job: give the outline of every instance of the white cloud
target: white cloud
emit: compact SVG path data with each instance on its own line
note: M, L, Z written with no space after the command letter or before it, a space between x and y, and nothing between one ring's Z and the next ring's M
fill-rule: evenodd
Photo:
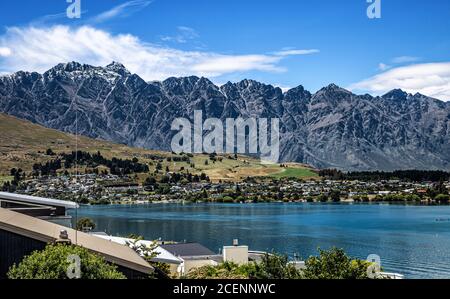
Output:
M395 68L372 77L357 83L351 85L349 89L356 92L368 92L376 94L382 94L396 88L399 88L407 92L414 93L418 92L423 94L429 96L446 101L450 100L450 62L444 62L440 63L435 63L417 64Z
M146 7L150 4L152 3L152 1L136 0L132 0L119 5L114 7L109 10L102 13L91 19L92 22L97 23L101 23L120 16L125 16L134 11L142 9Z
M283 93L285 93L291 89L293 88L291 87L279 84L275 84L272 86L277 87L281 89Z
M0 47L0 57L7 57L11 55L12 53L11 49L7 47Z
M83 63L95 65L106 65L113 61L122 62L131 72L136 73L146 80L162 80L172 76L184 76L193 75L213 77L236 72L251 71L281 72L286 70L278 65L289 54L279 55L253 54L249 55L226 55L212 52L192 51L183 51L172 48L158 46L141 41L138 37L128 34L113 35L105 31L88 26L73 28L66 26L55 26L44 28L30 27L22 28L16 27L8 28L6 34L0 37L0 47L7 45L15 55L2 58L2 69L9 72L22 70L43 72L61 62L76 61ZM290 55L298 55L297 52Z
M280 61L279 57L263 55L239 55L235 56L223 55L215 55L210 57L203 62L198 63L191 68L196 73L201 73L210 74L207 76L220 76L221 74L254 70L273 72L282 72L287 70L276 65Z

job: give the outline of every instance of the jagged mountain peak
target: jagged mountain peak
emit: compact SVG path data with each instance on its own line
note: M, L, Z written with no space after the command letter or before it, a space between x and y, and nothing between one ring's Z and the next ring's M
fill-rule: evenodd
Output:
M113 62L106 66L106 69L117 73L123 76L126 76L131 74L126 67L122 64L118 62L113 61Z
M318 91L313 95L312 96L312 102L313 104L322 103L327 103L332 105L336 105L340 102L344 100L348 100L353 99L355 95L351 92L334 84L329 84L328 86L324 87Z
M269 88L275 88L274 86L270 84L266 84L252 79L244 79L235 84L237 84L240 87L245 89L246 88L262 88L260 87Z
M217 87L212 81L205 77L201 77L197 82L196 85L199 87L209 87L213 86L213 87L217 88Z
M197 76L187 76L185 77L170 77L162 81L162 83L167 84L185 84L194 85L201 79Z
M65 63L61 63L52 68L45 73L54 72L70 72L81 71L79 72L85 71L89 69L93 68L93 66L79 63L80 62L73 61L71 62Z
M332 83L324 87L319 90L318 90L316 94L327 93L342 93L351 94L351 92L333 83Z
M390 91L382 96L382 98L386 99L395 100L405 100L408 98L409 94L401 89L394 89Z
M219 92L220 88L207 78L194 76L190 76L188 77L171 77L161 82L160 84L163 90L169 95L176 95L180 96L185 95L183 96L189 95L195 91L208 90L213 90Z
M303 99L307 98L307 99L311 98L312 94L303 87L305 86L300 85L299 86L289 89L286 93L285 91L284 98L287 100Z
M105 67L97 67L71 62L57 65L44 74L21 72L0 78L0 111L17 117L26 119L51 128L130 145L159 150L170 150L171 138L176 132L171 131L171 122L178 117L192 118L194 110L201 109L204 113L204 118L216 117L221 119L243 117L280 118L280 161L292 161L310 164L319 168L331 167L346 170L441 169L450 171L450 104L418 94L411 95L399 90L392 91L381 97L374 98L370 95L358 96L332 83L313 94L300 85L283 93L279 88L253 80L247 79L234 83L229 82L219 87L207 78L193 76L167 79L160 82L146 82L136 75L131 75L122 64L115 62ZM79 113L78 129L75 125L75 108Z

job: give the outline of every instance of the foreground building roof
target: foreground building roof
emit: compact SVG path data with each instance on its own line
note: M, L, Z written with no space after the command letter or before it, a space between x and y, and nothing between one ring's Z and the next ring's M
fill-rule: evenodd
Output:
M94 253L96 253L104 257L106 261L130 269L143 273L149 274L153 273L154 268L150 265L133 250L129 247L78 231L56 224L33 217L22 214L6 209L0 208L0 229L35 240L47 243L51 243L60 240L61 231L67 231L68 238L72 243L83 247Z
M73 209L78 208L78 204L74 202L45 198L32 196L12 193L0 192L0 199L13 201L33 204L42 205L46 205L58 207L63 207L67 209Z

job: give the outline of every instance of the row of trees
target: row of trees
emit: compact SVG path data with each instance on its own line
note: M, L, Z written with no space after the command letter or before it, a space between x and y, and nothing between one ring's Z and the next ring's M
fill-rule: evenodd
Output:
M134 173L146 173L150 171L148 165L139 162L138 158L129 159L125 159L125 160L113 157L112 159L108 159L102 156L103 155L99 152L92 154L88 152L80 151L68 153L70 154L64 153L60 154L61 158L64 160L65 168L71 168L75 164L86 166L91 168L95 168L101 165L108 167L110 170L111 174L118 175L126 175Z
M305 269L297 269L294 264L290 263L287 256L276 254L265 254L260 262L252 262L242 265L227 262L216 266L206 266L191 270L185 278L192 279L368 279L371 269L372 263L363 260L353 259L346 255L342 249L333 248L327 251L319 249L319 256L309 257L305 263Z
M375 171L350 172L346 173L336 169L324 169L319 171L319 176L337 180L354 180L369 181L392 180L397 180L395 179L418 182L429 181L435 182L450 180L450 172L448 172L437 170L399 170L391 172Z
M175 184L180 183L185 184L192 183L205 182L209 182L210 178L204 173L201 173L200 175L188 173L171 173L170 175L166 175L162 177L158 180L155 176L148 176L144 182L144 187L150 187L154 190L157 189L160 184Z
M0 189L4 192L9 192L14 193L19 187L19 183L26 178L26 174L21 168L17 169L13 167L10 171L10 175L13 177L11 181L6 181Z
M422 201L422 199L419 195L415 194L390 194L386 195L378 195L371 199L366 195L357 195L353 197L354 201L359 202L389 202L398 203L402 202L417 203ZM441 204L448 204L450 201L450 195L446 194L439 194L430 198L435 202Z
M191 279L368 279L371 272L372 263L366 261L349 258L342 249L333 248L327 251L319 249L319 256L311 257L306 260L304 269L298 269L289 260L287 256L276 254L265 254L260 262L252 262L242 265L226 262L216 266L205 266L191 270L184 278ZM79 246L63 244L51 244L41 251L36 251L23 259L21 263L12 266L7 274L9 279L69 279L68 270L71 266L69 256L74 255L80 257L80 276L75 278L86 279L126 279L125 275L121 273L115 265L106 262L104 258ZM151 261L155 254L156 243L150 248L137 244L136 240L128 245L140 254L160 272L168 274L170 270L166 264L155 263Z
M92 154L88 152L80 151L74 151L70 153L62 153L58 155L58 158L44 163L37 163L33 165L33 176L56 176L57 171L63 168L69 169L77 165L83 166L95 169L100 166L104 166L110 169L110 173L114 175L128 175L134 173L145 173L149 172L149 166L140 162L137 158L123 160L118 158L107 159L99 152ZM52 150L48 148L47 154L51 156L55 156Z

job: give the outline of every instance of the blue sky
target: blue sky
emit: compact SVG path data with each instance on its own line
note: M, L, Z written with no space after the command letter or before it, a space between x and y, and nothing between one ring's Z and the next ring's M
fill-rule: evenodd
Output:
M147 80L160 80L168 76L205 75L217 84L249 78L287 88L302 84L312 92L332 82L360 93L380 94L397 87L413 92L420 92L450 101L450 0L423 1L415 0L381 0L381 19L368 19L366 11L369 4L364 0L292 0L288 1L242 0L213 1L209 0L141 0L123 1L81 0L82 19L68 19L65 12L68 5L65 0L0 1L0 73L8 73L21 69L42 72L56 63L71 60L103 66L112 60L118 60Z

